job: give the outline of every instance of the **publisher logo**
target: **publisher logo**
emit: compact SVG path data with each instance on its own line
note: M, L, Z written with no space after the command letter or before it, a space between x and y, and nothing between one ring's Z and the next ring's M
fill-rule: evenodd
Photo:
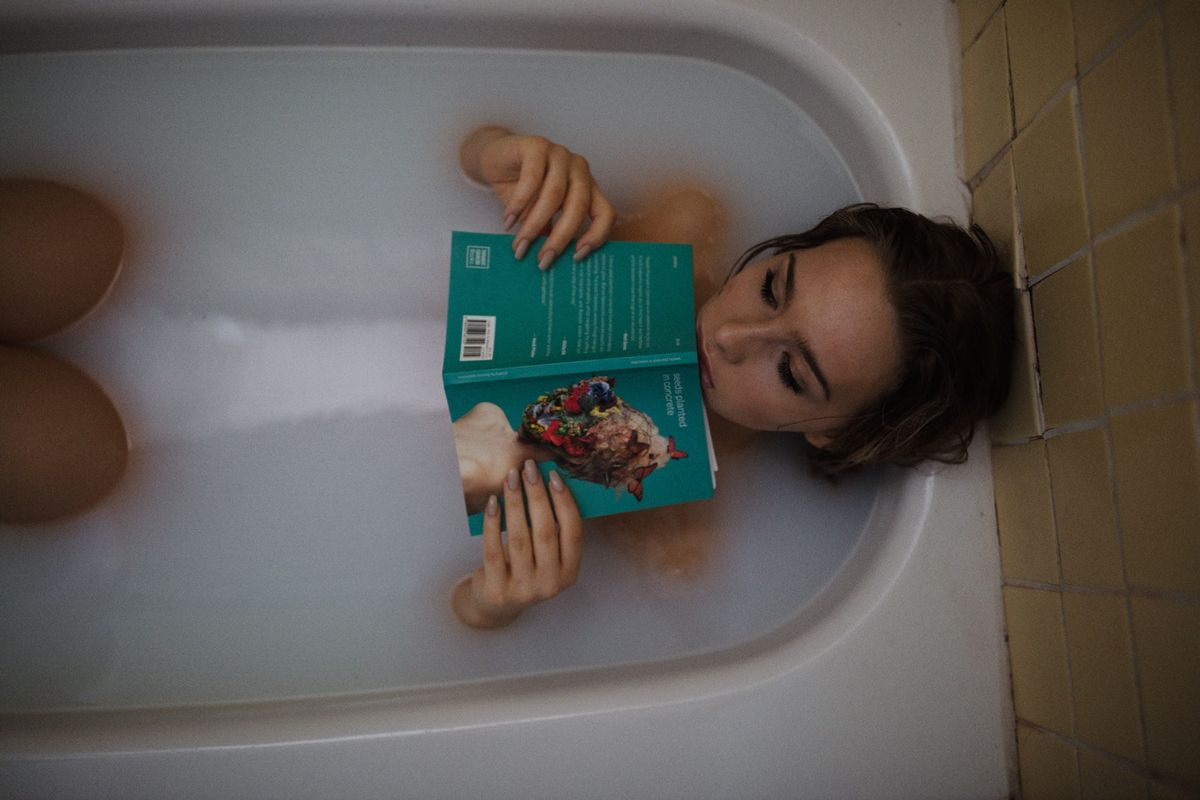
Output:
M466 251L466 267L476 269L488 269L490 266L490 257L491 249L487 246L467 246Z

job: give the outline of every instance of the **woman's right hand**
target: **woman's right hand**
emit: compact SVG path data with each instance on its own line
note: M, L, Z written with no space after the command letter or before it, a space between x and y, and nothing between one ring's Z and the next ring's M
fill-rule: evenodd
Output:
M489 184L503 205L503 228L510 231L515 225L514 251L518 260L523 259L532 240L548 230L547 238L537 254L539 268L544 270L565 250L572 238L578 234L574 258L577 262L607 241L616 217L613 206L598 188L585 158L541 136L517 135L500 126L485 126L472 132L460 146L460 165L471 179ZM590 218L586 231L580 232Z
M506 625L535 603L552 598L575 582L579 572L582 538L582 523L575 500L557 472L550 472L548 491L534 462L528 459L520 472L513 467L504 483L504 520L507 524L506 537L501 537L501 510L495 495L490 496L484 510L483 565L455 586L452 598L453 611L463 623L476 628L494 628Z

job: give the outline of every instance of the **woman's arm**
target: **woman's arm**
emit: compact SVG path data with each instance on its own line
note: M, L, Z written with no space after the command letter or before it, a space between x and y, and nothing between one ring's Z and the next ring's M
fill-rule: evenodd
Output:
M539 136L516 135L501 126L487 125L472 131L460 146L459 158L462 169L469 178L490 185L502 204L504 230L515 228L514 251L518 260L522 259L534 238L546 232L547 238L537 254L539 268L546 269L555 258L566 250L572 238L578 236L574 258L580 260L607 241L615 220L615 210L594 181L587 160L562 146Z
M532 459L527 460L520 471L511 469L504 483L502 510L495 495L490 496L485 506L483 536L483 564L475 572L458 583L452 592L452 609L463 624L478 628L496 628L509 624L534 603L552 598L573 584L578 576L582 541L582 522L573 496L556 472L550 472L548 491ZM502 515L507 534L501 537Z

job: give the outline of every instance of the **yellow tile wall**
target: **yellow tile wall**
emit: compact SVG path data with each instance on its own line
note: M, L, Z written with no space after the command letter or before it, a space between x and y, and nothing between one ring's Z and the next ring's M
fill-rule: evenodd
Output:
M1200 798L1200 478L1200 0L956 0L961 25L963 107L962 178L972 192L974 219L994 238L1013 266L1021 334L1012 397L990 427L1015 717L1019 781L1012 792L1023 798Z

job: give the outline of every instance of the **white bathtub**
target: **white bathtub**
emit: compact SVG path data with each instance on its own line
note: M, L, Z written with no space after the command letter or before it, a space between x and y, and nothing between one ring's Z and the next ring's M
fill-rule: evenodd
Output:
M619 203L680 172L721 185L743 246L859 197L964 219L964 191L955 176L956 54L952 11L943 2L383 2L55 2L0 6L0 52L25 55L0 61L2 174L37 174L92 188L118 207L131 232L130 262L108 304L77 328L44 344L95 374L126 414L135 448L131 472L114 498L82 518L37 532L1 527L0 794L27 797L1007 797L1011 734L990 474L983 436L963 467L878 473L832 490L809 481L778 441L722 458L713 563L698 581L680 581L639 569L613 540L589 540L581 585L502 632L482 634L456 626L443 599L451 580L471 566L479 545L458 530L452 452L436 386L448 227L496 228L495 207L452 174L456 137L480 120L522 124L583 149ZM386 130L364 123L416 73L434 87L405 100L435 110ZM631 129L656 112L687 142L630 145L610 118L625 101ZM618 86L618 97L563 109L554 82ZM459 67L488 84L444 98ZM732 106L680 122L712 92ZM788 138L808 136L812 148L788 160ZM752 161L758 147L775 154L760 175ZM377 166L395 152L396 174ZM711 142L701 125L727 129ZM756 145L729 141L744 129Z

